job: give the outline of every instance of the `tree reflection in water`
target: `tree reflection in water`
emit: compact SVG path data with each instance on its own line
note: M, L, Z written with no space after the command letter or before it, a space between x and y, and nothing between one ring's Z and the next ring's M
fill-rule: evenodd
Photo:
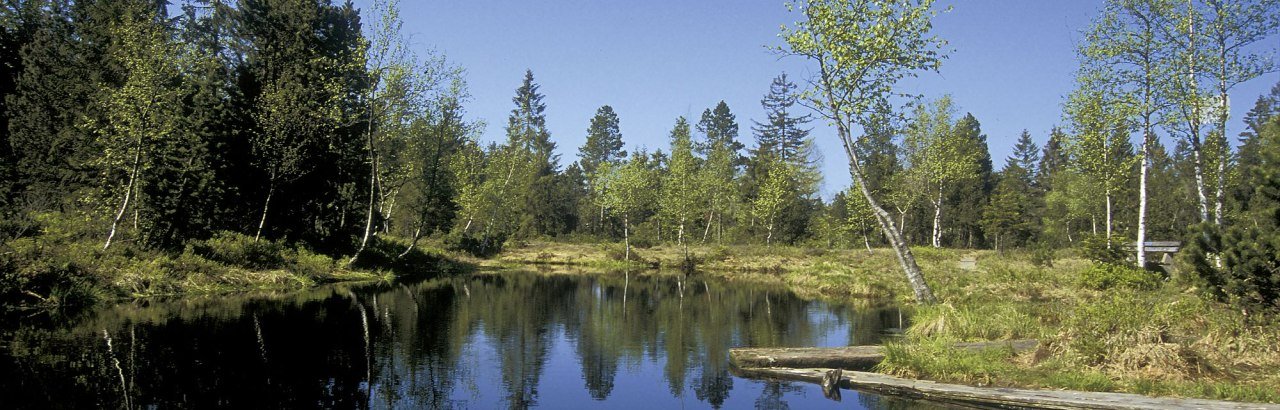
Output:
M412 284L334 285L301 293L137 302L105 308L74 320L24 320L21 326L7 326L0 337L0 391L6 408L91 407L332 407L337 408L570 407L649 408L658 407L803 408L840 406L823 398L816 386L739 379L729 374L728 348L738 346L809 346L877 343L884 328L900 327L898 310L805 301L778 287L659 275L550 275L526 272L502 272L430 280ZM862 394L854 402L866 407L895 407L920 405Z

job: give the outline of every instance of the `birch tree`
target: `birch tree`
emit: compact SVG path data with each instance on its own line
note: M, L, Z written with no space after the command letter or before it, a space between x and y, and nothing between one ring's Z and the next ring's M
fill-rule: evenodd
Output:
M602 200L607 211L612 212L622 217L623 223L625 254L624 260L630 260L630 246L629 239L631 218L651 201L655 185L654 177L646 165L646 155L634 155L630 160L623 164L602 163L597 170L599 184L603 185L602 194Z
M850 173L876 217L877 221L897 256L918 302L929 304L937 301L909 247L876 196L867 186L855 145L860 137L854 135L855 127L864 127L875 114L892 111L892 97L903 94L894 90L897 82L925 70L937 71L944 57L944 41L930 34L933 0L892 1L888 0L811 0L787 4L790 10L798 10L806 19L783 29L781 34L787 45L779 49L783 54L804 57L817 66L816 74L801 99L835 127L849 161Z
M1110 76L1111 71L1085 68L1077 77L1077 87L1068 98L1066 106L1068 119L1074 132L1064 143L1073 170L1082 177L1075 180L1076 192L1100 192L1104 203L1102 210L1105 229L1105 236L1110 244L1113 232L1113 220L1116 197L1122 186L1129 178L1129 170L1133 167L1129 157L1117 158L1117 146L1123 143L1118 139L1128 139L1131 126L1131 105L1117 102L1116 79ZM1081 186L1089 186L1088 190L1081 190Z
M108 57L118 63L124 83L117 87L106 86L95 105L102 111L101 121L88 120L86 126L95 136L104 153L95 161L102 172L102 184L108 198L115 198L119 201L113 210L103 249L110 247L129 209L136 208L142 178L154 162L154 156L165 154L158 151L165 140L175 136L181 124L180 101L182 90L178 85L181 78L180 48L152 10L137 7L127 11L109 28L115 42Z
M947 186L975 176L977 172L976 153L968 149L958 133L954 119L955 109L950 96L945 96L929 104L918 106L904 141L904 148L908 165L908 171L914 182L914 190L924 192L933 210L931 243L934 248L941 248L943 205Z
M775 159L767 167L768 171L758 196L752 203L752 212L766 227L766 245L770 245L773 237L775 225L782 211L787 208L794 195L798 174L797 166L780 159Z
M670 141L671 151L668 168L662 184L659 199L659 211L661 218L676 224L677 234L677 242L684 250L686 261L688 258L688 250L686 237L687 227L699 213L700 185L697 180L698 174L697 163L693 153L693 147L689 124L684 117L679 117L670 133Z
M1170 57L1161 40L1162 26L1159 16L1168 12L1172 0L1110 0L1104 6L1102 13L1093 23L1086 33L1086 41L1079 51L1084 65L1096 64L1099 68L1109 71L1115 87L1110 89L1114 93L1113 106L1107 109L1123 109L1131 113L1140 135L1139 158L1139 199L1136 250L1136 264L1141 267L1146 265L1145 243L1147 230L1146 223L1148 205L1147 182L1150 165L1148 150L1151 141L1156 137L1153 130L1160 125L1160 115L1168 106L1168 95L1162 84L1171 74Z
M1250 46L1276 34L1280 29L1280 2L1273 0L1204 0L1207 17L1204 32L1209 54L1208 76L1214 85L1216 107L1213 111L1216 115L1214 129L1221 138L1217 154L1216 190L1214 201L1214 223L1220 226L1223 222L1227 168L1230 146L1225 143L1226 128L1230 118L1228 94L1238 84L1254 79L1265 73L1276 71L1278 67L1275 60L1250 50Z

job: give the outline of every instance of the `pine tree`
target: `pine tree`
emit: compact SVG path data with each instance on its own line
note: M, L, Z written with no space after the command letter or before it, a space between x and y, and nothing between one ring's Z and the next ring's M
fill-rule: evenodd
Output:
M599 108L590 122L585 143L579 150L579 163L585 173L590 174L594 173L599 164L618 161L627 156L619 125L619 118L610 105L604 105Z
M722 100L713 110L705 110L696 128L703 136L702 142L695 144L695 150L703 155L705 160L701 169L700 178L706 206L706 226L702 237L704 242L710 235L714 225L717 241L723 240L724 219L741 202L739 197L741 193L734 183L738 176L738 170L743 161L740 151L744 146L737 141L738 129L736 118Z
M965 157L974 162L971 168L977 172L970 178L963 178L949 185L945 194L946 202L952 203L952 211L947 215L945 225L956 233L952 243L969 248L983 246L985 241L982 221L982 210L988 202L997 182L993 175L993 166L987 142L987 136L982 133L980 122L969 112L956 123L957 137Z
M512 101L516 106L509 115L507 129L508 145L527 158L527 167L518 177L519 186L513 192L519 193L522 197L520 230L531 235L557 235L566 232L571 225L574 210L572 204L562 201L557 194L557 187L563 186L559 174L559 154L555 153L556 144L552 141L546 125L544 96L538 92L540 87L535 81L531 70L527 70L522 83Z
M808 136L810 129L804 127L813 119L811 115L796 115L792 110L798 100L796 84L788 80L786 73L782 73L772 81L769 92L761 101L761 106L766 111L767 123L754 122L752 129L755 133L757 145L752 157L760 157L768 152L783 161L806 166L811 164L812 147Z
M703 135L703 139L695 145L696 152L706 158L717 148L726 148L731 155L732 164L737 167L742 161L740 151L745 147L738 139L739 128L735 116L724 101L720 101L713 109L704 110L696 127L697 131Z
M1015 165L1025 171L1025 175L1029 183L1033 184L1040 179L1040 173L1039 169L1041 162L1040 150L1034 142L1029 132L1024 129L1018 139L1011 155L1007 160L1007 164L1011 166Z
M589 188L597 186L594 179L597 174L597 169L603 164L615 164L628 154L623 150L624 144L619 126L619 118L612 108L606 105L599 108L590 123L585 143L579 150L579 163L584 174L587 178L586 184ZM603 233L604 209L602 204L593 226L598 234ZM595 202L600 203L599 198L603 193L593 191L591 194Z

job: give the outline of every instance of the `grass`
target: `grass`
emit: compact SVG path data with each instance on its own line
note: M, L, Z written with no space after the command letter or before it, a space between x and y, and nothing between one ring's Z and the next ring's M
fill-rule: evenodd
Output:
M99 236L82 228L85 223L65 216L41 217L39 231L0 242L0 308L11 310L42 309L81 309L106 300L177 295L215 294L254 290L297 290L323 283L346 281L388 280L393 277L439 273L465 268L442 251L423 246L398 258L409 243L393 238L375 237L353 265L348 257L327 255L315 252L305 246L264 239L260 241L239 233L221 232L208 239L189 241L184 249L168 251L144 249L128 242L120 242L104 250Z
M1190 281L1170 279L1120 266L1097 264L1061 250L1050 266L1035 265L1033 252L1004 252L917 248L913 251L941 303L930 306L917 306L905 339L886 346L887 357L878 370L893 375L977 385L1104 391L1258 402L1280 403L1280 331L1280 319L1247 315L1231 306L1203 297ZM775 246L695 246L690 249L705 274L732 280L765 281L785 284L803 297L851 300L869 299L912 305L911 293L891 250L828 250ZM609 257L606 245L537 242L514 248L485 264L500 265L551 263L556 265L605 266L624 263ZM1039 349L1019 354L1003 350L976 352L953 349L954 342L1023 339L1040 339ZM633 250L646 263L673 268L683 259L683 250L672 245ZM979 267L971 272L959 269L957 261L965 255L976 256Z

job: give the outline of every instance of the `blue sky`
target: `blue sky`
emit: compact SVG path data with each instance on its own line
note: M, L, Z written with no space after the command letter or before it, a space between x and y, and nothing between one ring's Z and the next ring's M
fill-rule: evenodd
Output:
M809 74L808 63L798 58L780 58L765 47L780 45L779 27L801 18L797 13L787 13L782 1L707 0L703 1L608 1L601 0L513 1L481 0L440 2L406 0L401 5L406 30L416 50L436 49L465 69L473 98L467 108L469 117L488 122L485 140L501 140L513 97L526 69L531 69L546 98L548 127L560 150L563 166L575 160L590 120L599 105L611 104L620 117L622 134L629 147L667 148L667 136L677 116L696 117L723 99L738 117L743 143L752 146L751 121L765 118L759 103L773 78L783 71L798 81ZM1051 127L1062 123L1061 103L1072 86L1072 75L1077 65L1073 49L1102 2L1095 0L1048 1L940 0L936 7L953 9L934 18L934 31L954 49L940 71L903 84L904 89L933 98L950 93L962 112L972 112L981 123L997 168L1001 168L1021 130L1028 129L1038 144L1043 144ZM812 135L824 157L822 197L829 197L850 184L846 161L831 127L814 121ZM1253 105L1253 101L1280 79L1275 73L1238 86L1232 96L1232 136L1239 132L1239 118ZM367 0L356 3L368 11ZM1268 39L1272 49L1280 41Z

